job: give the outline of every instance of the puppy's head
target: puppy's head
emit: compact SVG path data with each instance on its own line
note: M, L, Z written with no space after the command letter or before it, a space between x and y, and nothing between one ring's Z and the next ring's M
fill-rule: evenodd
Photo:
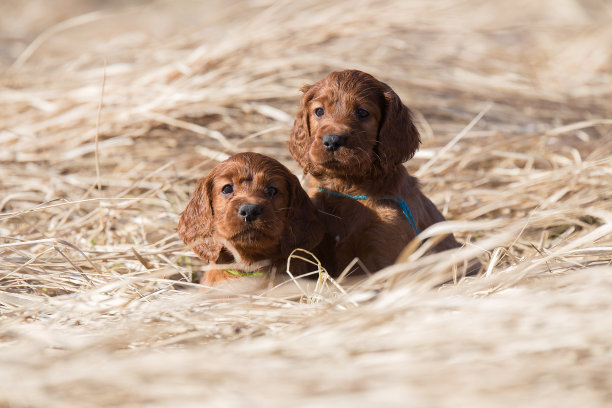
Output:
M368 74L357 70L347 70L331 73L325 78L311 86L305 86L301 89L304 94L291 133L289 149L293 157L301 166L305 172L315 175L330 175L336 177L353 177L371 174L372 170L377 169L384 172L410 159L416 151L420 143L419 134L413 123L410 111L391 88Z
M284 166L274 159L255 153L241 153L231 157L218 165L204 178L200 180L190 201L181 215L178 227L179 236L199 257L209 262L217 262L224 245L228 243L237 251L243 262L249 263L266 259L276 259L288 256L291 250L298 247L311 249L322 239L323 227L317 216L316 209L294 175Z

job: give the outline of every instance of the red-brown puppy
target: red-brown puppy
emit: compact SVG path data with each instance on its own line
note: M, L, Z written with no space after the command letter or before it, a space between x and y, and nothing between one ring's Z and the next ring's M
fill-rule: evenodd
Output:
M327 233L334 239L337 260L336 271L341 272L355 257L359 257L370 271L375 271L394 263L402 249L421 231L445 219L432 202L420 191L418 181L410 175L402 164L413 156L420 143L419 134L413 123L410 111L390 87L364 72L352 70L331 73L314 85L302 87L304 95L292 129L289 145L290 152L306 173L312 175L310 194L316 206L320 209ZM458 247L459 243L450 234L436 246L435 251Z
M325 232L314 206L294 175L284 165L269 157L255 153L241 153L233 156L213 168L207 176L199 180L192 198L181 215L178 227L178 235L201 259L216 264L238 263L243 269L212 270L205 273L201 282L210 284L252 272L253 266L268 260L270 265L256 274L266 273L273 267L282 268L279 272L283 272L289 255L294 248L311 250L318 244Z

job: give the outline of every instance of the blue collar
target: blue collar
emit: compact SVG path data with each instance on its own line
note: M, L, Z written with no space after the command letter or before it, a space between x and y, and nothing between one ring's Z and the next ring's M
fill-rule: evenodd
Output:
M408 220L417 235L419 234L419 232L409 207L405 201L399 198L395 197L377 197L375 198L370 198L373 200L390 200L394 201L398 203L404 215ZM355 199L356 200L365 200L369 198L364 195L353 195L345 194L323 188L317 186L317 189L325 193L335 196Z

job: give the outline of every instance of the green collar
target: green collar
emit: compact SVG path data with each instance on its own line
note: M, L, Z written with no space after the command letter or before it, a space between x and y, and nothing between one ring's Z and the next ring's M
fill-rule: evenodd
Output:
M225 271L229 273L232 275L239 277L248 277L257 276L261 276L265 273L259 271L251 272L240 272L232 269L228 269Z

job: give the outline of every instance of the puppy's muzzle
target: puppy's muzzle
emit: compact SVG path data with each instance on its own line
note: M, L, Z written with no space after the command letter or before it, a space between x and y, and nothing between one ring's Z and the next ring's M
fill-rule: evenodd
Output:
M333 152L337 151L340 147L345 145L346 141L344 137L336 135L331 134L327 134L322 138L322 143L324 147L327 151Z
M257 219L261 215L262 211L260 206L255 204L244 204L239 207L238 211L238 215L246 222L251 222Z

